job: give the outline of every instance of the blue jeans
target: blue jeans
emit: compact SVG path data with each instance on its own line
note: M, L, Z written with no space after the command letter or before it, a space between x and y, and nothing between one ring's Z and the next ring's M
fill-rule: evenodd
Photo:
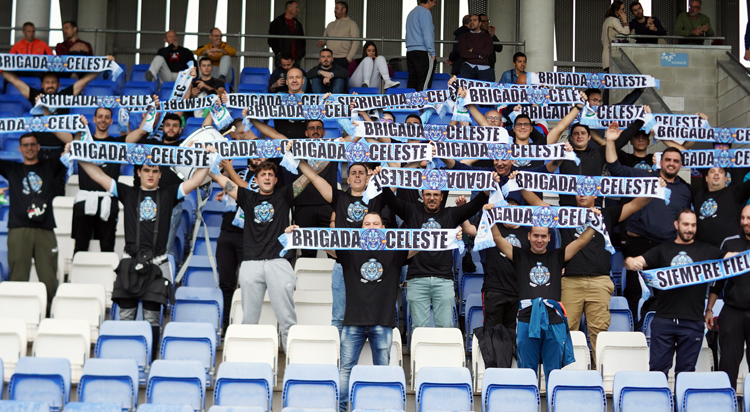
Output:
M330 92L334 94L343 94L345 91L345 79L341 78L337 78L331 79L331 81L328 85L324 85L322 78L313 78L310 82L312 89L312 93L325 93Z
M453 318L453 306L455 302L455 298L454 281L436 277L420 277L409 279L407 283L407 294L406 298L409 305L413 328L430 326L430 307L432 307L434 314L435 327L449 328L454 327Z
M480 70L476 67L471 67L468 63L464 63L462 67L460 72L459 77L469 79L473 79L491 82L494 82L495 78L495 74L493 69L491 68L483 70Z
M369 339L374 365L389 365L390 359L390 351L392 344L392 338L393 328L385 326L344 326L341 335L341 355L340 378L340 400L339 404L340 412L346 412L349 399L349 381L351 370L357 363L365 341Z
M174 255L173 247L176 234L178 228L179 228L182 218L182 203L180 202L173 208L172 213L171 220L166 249L167 253Z
M337 328L341 337L343 325L342 325L345 313L346 302L345 287L342 267L338 262L334 264L332 275L332 284L331 282L333 299L332 312L332 325L337 327Z

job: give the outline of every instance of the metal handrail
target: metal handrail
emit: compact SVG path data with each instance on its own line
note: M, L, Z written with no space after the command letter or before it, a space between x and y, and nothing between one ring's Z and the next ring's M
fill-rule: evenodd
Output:
M724 40L726 37L714 36L688 36L666 35L646 35L630 34L626 35L620 34L616 34L615 38L632 38L639 39L637 38L650 39L663 39L696 40Z
M662 113L672 114L673 113L668 106L654 88L646 88L644 91L644 95L650 95L662 108L655 108L653 104L651 109L656 109L655 112ZM633 74L641 74L637 67L623 50L619 49L621 58L623 63L629 67L619 67L625 72L630 72Z

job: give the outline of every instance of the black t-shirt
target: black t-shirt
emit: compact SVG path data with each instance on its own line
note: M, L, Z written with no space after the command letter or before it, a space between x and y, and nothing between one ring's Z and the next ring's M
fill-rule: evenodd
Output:
M222 224L219 230L239 233L243 233L243 228L234 225L233 222L237 212L243 209L237 205L237 210L223 213L222 218ZM254 192L258 193L258 185L254 178L256 173L248 169L244 169L238 173L241 178L248 182L248 189ZM230 197L228 201L234 201ZM241 212L244 216L244 212Z
M246 212L243 239L243 260L264 260L281 258L279 254L283 248L282 244L278 241L278 237L282 234L289 225L289 213L294 198L292 185L288 185L268 195L264 195L244 188L237 188L237 204Z
M346 290L346 308L343 322L343 326L377 326L396 327L396 302L398 297L401 268L405 263L409 251L356 251L338 250L337 254L338 260L342 265Z
M296 206L325 205L329 204L322 196L313 184L308 184L306 188L295 198L293 205ZM333 189L337 189L338 185L338 171L339 163L335 162L329 162L324 169L319 171L318 175L327 181ZM291 174L289 171L284 168L279 169L284 177L285 184L292 184L299 176ZM310 162L311 166L315 162Z
M520 300L540 298L561 301L561 281L565 255L565 248L548 250L543 254L538 254L514 246L513 251L513 262L517 279ZM518 317L519 321L529 322L531 307L519 311ZM551 323L561 323L562 319L554 315L554 310L547 308Z
M33 165L26 165L12 161L0 160L0 174L8 181L9 191L9 215L8 228L27 227L33 228L54 229L56 225L52 208L52 201L55 194L55 180L60 179L60 175L66 173L66 168L58 159L40 161ZM29 209L33 199L37 199L35 203L46 204L43 221L39 222L34 221L29 218Z
M420 190L414 189L409 189L399 188L395 193L396 197L402 200L407 203L415 204L419 205L423 205L423 201L421 197ZM447 202L449 194L449 191L442 191L443 197L440 207L441 209L446 207ZM404 217L400 216L403 220Z
M453 207L442 207L435 213L430 213L426 211L423 205L404 202L396 197L392 190L386 189L380 196L384 198L385 204L395 213L402 217L404 221L404 227L411 228L436 229L453 229L478 212L489 199L483 191L475 199L461 206ZM453 251L441 251L431 252L423 251L413 257L407 273L407 279L422 277L438 277L453 280Z
M306 128L306 120L296 120L274 119L274 126L275 130L290 139L302 139L306 138L305 134Z
M37 132L34 133L37 138L38 143L42 146L61 147L66 145L61 141L51 132ZM33 108L34 104L35 106L37 96L44 94L41 90L29 87L29 100ZM60 115L69 114L70 110L66 108L50 108L49 110L51 115ZM59 95L74 95L74 90L73 85L71 85L54 94Z
M566 276L579 275L604 275L609 276L611 269L611 256L610 252L606 250L603 236L596 231L591 241L565 264ZM614 228L619 222L622 210L622 206L616 206L612 207L607 207L602 209L602 217L608 232L611 234ZM577 239L587 228L587 224L574 229L560 229L562 245L566 246Z
M211 79L205 80L199 78L193 81L193 87L197 87L197 82L202 81L206 85L210 87L215 90L210 90L206 88L201 88L201 91L206 93L208 95L217 94L216 90L220 88L224 88L225 84L218 79L213 77L209 78Z
M563 160L559 168L561 174L589 176L602 176L606 165L605 150L605 146L590 143L584 150L573 150L580 160L578 166L573 160ZM575 195L559 195L559 202L560 206L576 206ZM602 198L598 198L596 203L598 207L601 205Z
M725 238L741 234L740 219L741 210L750 196L750 180L739 185L728 187L712 192L690 186L693 197L693 207L697 215L696 240L720 247Z
M655 316L662 318L696 321L703 320L703 311L707 290L706 283L667 290L659 290L657 294L657 307ZM674 240L662 244L650 250L642 255L646 262L647 268L652 269L688 264L708 260L721 259L725 253L716 247L706 243L695 241L690 244L677 244Z
M94 191L108 191L110 188L103 188L89 176L83 168L79 166L78 170L79 180L79 186L81 190ZM99 165L103 172L116 181L117 181L120 175L120 164L112 163L104 163ZM99 142L111 142L124 143L126 138L125 136L109 136L102 139L94 138L94 141Z
M519 170L524 171L542 166L545 162L542 160L516 160L513 165ZM528 140L529 144L534 145L546 145L547 143L546 136L537 130L532 127L532 131L530 135ZM512 133L513 143L518 144L513 133ZM494 166L490 162L490 167Z
M130 186L117 182L115 194L123 205L124 215L125 239L126 243L125 251L132 256L136 253L136 234L138 229L137 225L140 224L140 248L145 249L152 249L155 257L165 254L170 227L172 210L182 197L181 185L174 185L163 187L153 190L144 190L139 187ZM158 229L156 246L153 243L154 231ZM157 229L156 224L157 213L159 212Z
M187 63L191 61L195 62L193 52L186 48L179 45L175 51L170 44L169 46L162 48L157 51L157 55L162 56L165 60L171 72L175 73L187 69Z
M750 310L750 299L747 298L750 293L750 272L742 275L729 278L712 283L709 288L710 292L721 296L722 289L724 292L724 304L743 310ZM739 235L725 240L722 246L722 250L726 252L743 252L750 249L750 241L743 235Z
M395 219L392 219L390 209L385 206L382 195L372 199L366 204L362 204L362 196L355 196L350 193L335 189L332 192L332 200L331 205L336 213L335 224L336 228L362 228L362 222L365 215L369 212L375 212L380 214L385 227L391 227L390 225L395 223Z
M161 177L159 182L161 187L167 187L173 185L177 185L183 182L183 180L179 178L172 168L168 166L160 166L159 168L161 172ZM167 146L178 146L182 143L180 139L174 142L170 142L160 141L156 139L151 139L146 136L141 139L138 143L141 144ZM142 166L134 166L134 187L140 187L140 178L138 172Z
M634 154L629 153L619 150L618 153L618 159L622 165L638 169L642 169L650 171L653 170L653 155L648 154L643 157L637 156Z
M484 280L482 292L492 291L502 293L508 296L518 296L518 283L515 269L512 262L495 246L486 250L486 263L484 267ZM529 246L528 235L529 227L508 228L503 224L497 224L499 229L504 238L510 242L514 247L521 248L528 250Z

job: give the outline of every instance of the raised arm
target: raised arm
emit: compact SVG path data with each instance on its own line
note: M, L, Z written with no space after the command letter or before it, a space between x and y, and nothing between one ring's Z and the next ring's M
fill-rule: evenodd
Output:
M296 179L293 184L294 188L293 192L295 198L301 194L311 181L304 175ZM329 165L330 161L317 161L310 167L315 173L316 176L322 170ZM303 163L301 160L300 165ZM327 201L331 201L327 199ZM332 193L331 196L332 199Z
M251 121L254 126L264 135L273 139L286 140L287 138L286 136L280 133L273 128L262 122L253 118Z
M321 195L327 202L331 203L333 199L333 189L331 185L324 178L320 177L317 173L306 161L302 160L299 164L298 168L308 180L312 183Z
M30 87L15 74L11 72L6 71L2 71L2 77L9 83L16 87L21 94L23 96L28 99L30 94Z
M620 217L619 222L623 222L629 217L636 212L640 210L648 204L653 198L647 197L639 197L623 205ZM661 178L660 181L664 181Z
M497 225L493 225L491 230L492 230L493 239L496 245L500 250L509 260L513 261L513 245L504 238L498 228Z
M221 166L223 170L227 173L227 177L235 184L241 187L246 188L248 187L249 183L243 179L239 175L233 167L232 164L232 159L223 159L221 162Z
M83 90L90 82L96 78L100 74L97 72L90 72L92 73L87 73L78 79L73 85L73 95L80 95Z
M100 185L103 189L109 191L114 181L111 177L104 173L100 167L92 163L83 161L78 161L79 166L83 168L90 178Z
M211 178L216 182L223 188L226 193L236 200L237 198L238 186L225 176L221 174L210 174Z
M565 261L568 261L592 240L594 235L594 228L588 227L577 239L567 245L565 249Z
M579 103L574 105L574 106L566 116L558 122L558 123L554 128L549 131L547 138L548 144L553 144L558 142L562 134L572 123L576 118L582 109L584 105ZM585 101L585 94L582 92L581 94Z

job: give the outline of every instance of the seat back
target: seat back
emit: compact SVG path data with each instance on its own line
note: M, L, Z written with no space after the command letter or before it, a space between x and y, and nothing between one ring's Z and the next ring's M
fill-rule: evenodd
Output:
M591 370L591 358L586 336L584 332L578 331L570 331L571 339L574 350L575 362L564 367L563 370Z
M139 372L137 363L132 359L91 359L84 365L83 374L77 388L78 401L90 403L115 403L124 411L135 410L138 396Z
M547 385L547 396L548 410L552 411L563 410L569 410L579 412L601 412L606 411L606 397L602 383L602 377L597 371L577 371L553 370L548 378Z
M106 359L132 359L137 363L139 370L139 381L144 385L146 381L146 376L152 357L151 353L153 336L150 324L146 321L139 321L106 321L102 323L99 336L95 348L95 357Z
M535 412L539 410L540 404L540 397L537 377L533 370L529 369L495 368L490 368L484 372L482 383L482 400L483 412L495 412L507 410Z
M411 343L412 379L412 385L417 380L419 371L423 367L465 367L465 361L464 342L460 330L454 328L417 328L413 331Z
M264 363L269 365L272 369L275 377L278 367L278 350L279 346L278 337L278 332L274 326L266 325L229 325L226 331L223 346L223 362L235 362Z
M118 265L120 260L116 252L90 252L82 251L74 254L71 272L71 283L82 283L87 284L98 283L103 285L109 296L111 296L115 275L114 271Z
M176 322L169 322L164 329L160 350L160 358L167 360L193 360L200 361L208 373L211 374L215 363L216 347L216 334L213 325L206 323Z
M641 371L645 372L649 370L649 348L644 334L640 332L601 332L597 338L597 348L596 352L598 369L602 375L605 391L608 394L612 393L612 386L615 374L620 371Z
M190 405L154 404L144 403L138 406L137 412L194 412Z
M459 367L424 367L420 372L415 385L417 407L416 411L420 412L427 411L473 411L473 395L471 374L467 368Z
M270 411L272 404L273 380L273 371L270 365L263 363L253 363L223 362L218 369L214 391L214 404L222 406L251 406L260 407L266 411Z
M64 358L46 358L24 357L19 360L8 384L8 399L20 401L39 401L48 403L51 411L59 411L70 399L71 377L71 369L70 362Z
M122 412L122 410L118 404L109 402L110 403L78 402L71 402L65 405L65 411L68 412Z
M295 310L297 317L297 325L308 325L327 326L331 325L333 298L332 293L329 287L329 290L323 291L314 291L296 290L294 293Z
M146 402L151 403L182 405L189 405L195 411L200 411L204 409L205 405L206 376L204 367L201 362L189 360L185 361L157 360L152 363L149 373L146 390Z
M294 325L290 329L287 338L287 365L294 363L315 364L327 364L338 366L339 362L340 341L339 336L338 329L333 326Z
M393 336L389 360L389 365L394 366L402 366L402 344L400 336L400 331L396 328L394 328L392 336ZM372 351L368 340L366 340L358 359L357 365L361 365L365 366L370 365L374 365L372 355Z
M614 379L612 399L614 412L626 411L672 411L673 407L673 398L665 375L661 372L644 372L622 371L616 374Z
M222 325L223 303L223 297L220 289L214 288L180 286L175 293L175 302L172 312L172 320L179 322L192 322L209 323L213 325L214 329L220 332Z
M32 342L36 336L38 327L42 319L46 316L47 300L47 294L45 285L40 282L21 282L5 281L0 283L0 318L21 318L26 322L27 328L27 339Z
M26 322L22 319L6 318L8 319L0 319L0 362L4 367L4 381L9 380L19 359L26 356L27 348L27 331Z
M328 364L315 365L311 364L287 364L285 371L282 392L282 408L306 408L339 410L339 372L336 366Z
M83 320L44 319L40 324L38 334L32 348L32 354L36 357L65 358L69 360L71 368L71 379L74 384L78 383L84 363L88 360L91 346L91 331L89 323Z
M50 406L45 402L22 401L18 401L6 400L4 401L0 400L0 412L50 412Z
M296 290L307 290L326 291L331 289L331 275L335 261L331 259L303 258L299 258L295 264L295 273L297 280Z
M730 383L728 375L724 372L683 372L677 376L675 393L677 405L677 412L700 410L723 411L737 411L737 403L736 394Z
M358 365L352 368L349 383L349 396L350 410L361 409L396 410L406 411L406 387L404 371L400 366L370 366Z

